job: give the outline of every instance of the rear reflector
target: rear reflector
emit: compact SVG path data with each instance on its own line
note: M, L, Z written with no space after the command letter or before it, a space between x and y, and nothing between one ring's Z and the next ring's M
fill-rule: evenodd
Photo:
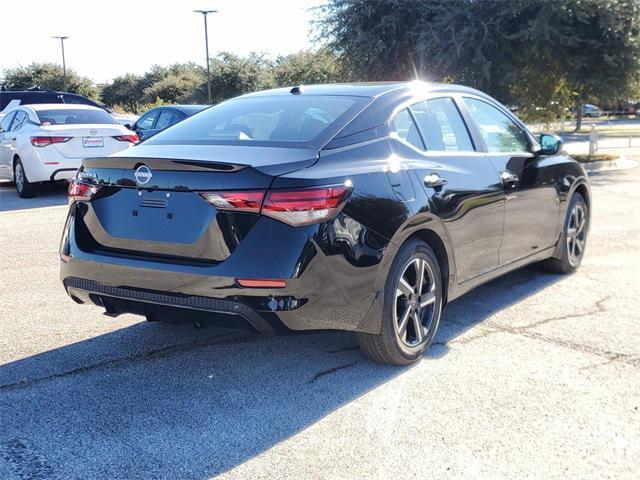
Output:
M70 204L76 201L89 201L97 192L101 186L85 184L74 179L69 183L68 192L69 202Z
M344 185L337 186L300 189L281 190L257 191L242 191L232 192L224 191L199 193L202 197L215 206L218 210L244 212L260 213L293 226L300 226L323 222L335 216L343 205L351 190L350 186Z
M329 187L289 190L272 190L267 193L262 208L262 214L276 219L293 226L299 226L322 222L335 216L344 203L350 191L349 187L343 185Z
M32 136L31 141L32 145L36 147L44 147L52 144L68 142L73 137L51 136Z
M218 210L227 211L231 210L234 211L259 213L264 196L265 191L249 191L227 192L222 191L220 192L207 192L201 193L202 197L215 206Z
M113 138L119 141L126 142L134 143L134 144L139 142L139 136L136 134L129 134L131 135L126 135L114 136Z
M237 279L237 284L243 287L254 288L282 288L286 287L286 283L284 280L264 279Z

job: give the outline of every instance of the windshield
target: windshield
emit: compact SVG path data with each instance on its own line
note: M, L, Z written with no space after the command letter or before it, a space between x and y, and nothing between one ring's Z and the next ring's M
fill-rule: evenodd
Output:
M369 98L362 97L306 95L246 97L227 101L195 115L157 134L144 143L161 145L172 144L250 144L262 146L276 145L305 147L314 144L327 134L335 134Z
M40 110L36 112L42 126L57 125L88 124L117 124L117 121L103 110L83 109L76 109L71 108L67 109L62 109Z

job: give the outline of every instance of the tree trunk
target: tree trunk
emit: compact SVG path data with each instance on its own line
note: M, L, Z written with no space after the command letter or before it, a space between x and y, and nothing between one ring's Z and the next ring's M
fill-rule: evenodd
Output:
M580 130L582 125L583 111L583 104L581 100L580 100L576 102L576 128L575 130L576 132Z

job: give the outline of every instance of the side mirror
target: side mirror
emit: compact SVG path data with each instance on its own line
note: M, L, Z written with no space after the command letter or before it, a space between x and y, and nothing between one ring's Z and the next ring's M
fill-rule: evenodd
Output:
M563 143L562 138L556 135L548 134L541 134L539 142L541 147L540 151L538 153L541 155L552 155L556 154L561 150Z
M128 129L130 130L134 130L134 127L130 124L124 124L123 126Z

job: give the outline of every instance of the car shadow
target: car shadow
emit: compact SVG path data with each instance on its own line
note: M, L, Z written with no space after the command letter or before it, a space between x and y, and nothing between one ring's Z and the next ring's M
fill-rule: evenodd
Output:
M341 333L277 336L265 336L214 329L197 330L186 327L141 322L132 326L0 366L0 457L25 477L38 472L64 477L117 478L208 478L239 465L321 420L327 415L408 370L372 363L361 354L351 333ZM447 344L496 312L549 286L560 278L530 266L479 288L448 306L434 346L422 361L421 367L447 353Z
M14 184L6 181L0 181L0 212L18 210L29 209L53 206L66 205L68 200L67 197L67 182L48 183L39 185L36 197L23 199L18 196Z

